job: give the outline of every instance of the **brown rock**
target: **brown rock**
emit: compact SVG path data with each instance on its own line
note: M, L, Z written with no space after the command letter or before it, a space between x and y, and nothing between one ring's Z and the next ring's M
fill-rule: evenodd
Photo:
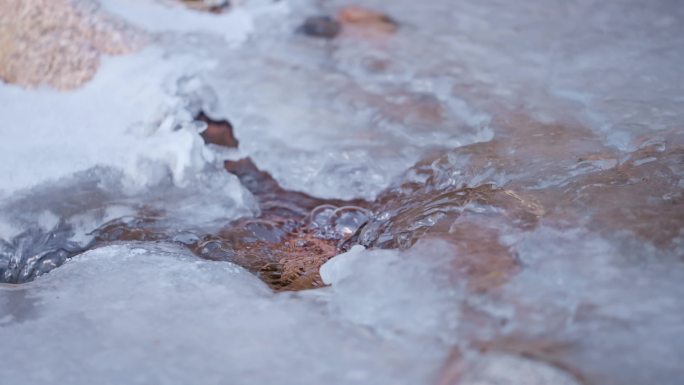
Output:
M349 6L341 9L338 13L337 18L342 24L346 28L368 34L390 34L395 32L398 27L398 23L390 17L380 12L358 6Z
M231 3L229 0L180 0L182 3L190 8L201 11L209 12L214 13L221 13L229 7Z
M298 29L299 32L308 36L329 39L336 37L339 33L341 29L340 23L336 20L328 16L312 16L307 18L304 22Z
M93 77L99 65L100 55L104 53L114 55L132 52L144 44L145 38L143 33L104 13L92 3L84 2L74 3L68 0L0 0L0 23L2 30L0 37L0 79L10 83L26 86L35 86L46 84L59 89L71 89L82 85Z
M209 118L202 112L197 118L197 120L207 123L207 129L201 133L201 135L206 143L210 143L231 148L237 148L238 142L233 133L233 128L229 121L216 121Z

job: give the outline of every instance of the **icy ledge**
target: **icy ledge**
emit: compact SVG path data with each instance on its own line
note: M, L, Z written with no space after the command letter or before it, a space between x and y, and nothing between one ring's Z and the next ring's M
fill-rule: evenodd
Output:
M446 245L434 244L404 252L391 251L373 252L373 262L362 271L359 266L352 266L345 283L331 288L309 292L274 294L255 276L232 264L199 260L182 250L166 246L133 243L96 249L76 257L65 265L31 283L17 287L0 287L0 308L5 309L0 320L0 338L7 353L0 364L3 382L41 384L63 383L80 384L162 383L167 384L323 384L409 384L432 383L447 355L446 344L420 335L445 333L449 325L453 325L452 313L443 311L446 306L454 307L454 298L438 278L429 285L419 279L437 269L440 254L447 255ZM393 274L396 284L380 283L376 277L386 272ZM406 300L424 305L406 307ZM359 297L358 290L366 291L367 295ZM439 258L429 257L429 250Z

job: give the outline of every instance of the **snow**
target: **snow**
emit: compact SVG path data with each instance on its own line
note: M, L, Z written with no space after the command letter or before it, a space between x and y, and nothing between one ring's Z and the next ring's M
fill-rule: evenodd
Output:
M0 203L0 221L4 237L8 239L37 224L50 231L61 218L73 229L72 239L84 245L92 238L89 233L107 221L135 213L142 208L161 210L177 226L200 226L219 221L218 225L238 217L256 214L258 209L252 196L233 175L227 174L222 167L222 155L205 146L199 134L201 127L192 120L204 104L211 102L211 94L201 94L203 84L195 74L212 63L198 63L192 55L169 52L160 47L152 47L135 54L106 59L94 80L78 90L66 93L48 89L28 90L0 83L0 113L6 120L1 132L0 151L6 161L0 162L0 197L6 196Z
M240 7L224 14L213 14L189 10L176 2L167 1L137 0L98 0L102 7L111 13L120 17L128 22L152 32L203 33L219 35L228 43L235 45L242 43L247 39L253 28L252 19L249 13Z
M0 150L9 161L0 163L0 175L3 181L2 190L7 195L50 181L54 181L97 166L110 167L123 171L131 187L143 187L155 184L168 173L178 185L183 185L213 159L204 148L202 140L192 123L192 112L185 108L183 99L174 83L193 74L188 70L193 58L180 55L165 58L163 50L152 47L142 52L124 57L108 58L93 81L77 91L66 93L48 89L26 90L10 85L0 85L0 110L5 121L2 131L3 139L0 143Z

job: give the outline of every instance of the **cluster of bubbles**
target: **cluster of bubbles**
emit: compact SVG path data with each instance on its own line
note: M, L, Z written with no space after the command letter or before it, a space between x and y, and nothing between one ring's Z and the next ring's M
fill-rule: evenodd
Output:
M315 236L323 239L334 240L342 240L350 238L354 235L365 225L369 222L371 216L368 210L354 206L335 207L334 205L321 205L313 209L310 214L308 220L308 226Z

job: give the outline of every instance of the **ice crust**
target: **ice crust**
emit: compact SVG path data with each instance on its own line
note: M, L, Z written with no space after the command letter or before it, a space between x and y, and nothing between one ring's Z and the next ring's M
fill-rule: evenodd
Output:
M475 309L503 326L503 333L579 341L549 356L549 360L573 356L582 361L585 375L608 376L610 384L633 381L642 385L654 380L668 385L684 374L674 358L681 355L682 315L679 302L682 292L676 285L684 276L684 269L665 264L665 257L642 245L626 243L623 249L605 238L581 232L564 233L544 225L536 231L507 239L526 268L495 296L479 295L466 290L467 279L454 275L453 264L465 256L442 240L421 241L409 250L365 250L359 246L328 261L321 272L331 287L296 293L273 293L257 277L231 263L203 261L176 246L147 243L118 244L86 252L27 285L0 287L0 337L8 354L0 363L3 379L11 383L44 384L59 382L85 384L97 379L103 383L225 383L246 384L276 382L287 384L428 384L437 382L439 372L453 346L462 347L474 326L482 336L496 331L498 327L463 310ZM542 362L494 351L483 354L468 352L461 365L467 370L463 383L499 383L507 378L527 379L533 383L579 384L571 374ZM627 362L635 367L627 369L613 366Z
M391 13L402 24L396 39L366 40L345 37L330 43L292 34L301 19L316 9L309 1L300 0L268 5L255 0L221 15L204 14L169 2L102 0L102 7L137 25L159 32L173 32L179 41L185 33L196 37L191 43L174 46L196 60L173 55L156 64L148 58L110 59L92 84L61 101L51 100L47 90L34 100L32 92L9 88L0 96L11 126L22 121L22 128L10 127L14 137L25 126L42 125L35 137L46 139L84 137L83 132L96 124L74 123L64 111L67 103L73 107L98 98L75 95L100 95L99 107L132 97L145 103L135 110L119 105L109 107L111 126L99 134L112 133L103 143L120 143L110 151L92 145L87 154L74 151L46 163L38 150L31 156L21 153L22 159L36 159L33 176L6 162L1 170L6 192L50 178L62 176L108 157L107 161L133 170L136 156L125 162L113 156L129 146L118 133L144 118L125 114L160 109L159 105L145 107L161 97L136 91L142 86L150 89L171 72L185 66L205 82L218 99L206 111L214 117L233 121L242 151L287 188L327 198L372 198L427 152L488 140L496 135L501 114L525 113L545 122L582 122L602 137L605 143L622 151L633 150L641 136L682 126L682 78L671 63L684 62L679 19L684 19L680 6L670 10L667 1L655 1L643 7L634 1L601 5L589 0L547 4L531 0L510 8L496 2L456 3L437 1L419 7L410 1L382 2L370 1L365 5ZM173 156L158 150L145 156L163 160L180 179L189 163L197 165L191 140L178 133L156 144L175 142ZM52 121L56 110L76 131L67 136L54 129L54 138L46 134L45 122ZM150 76L129 76L132 85L102 92L124 72L137 68ZM3 141L5 152L22 136ZM321 11L333 11L344 4L333 2ZM64 144L64 149L81 147L74 141ZM223 48L211 51L212 43Z
M4 230L0 237L8 240L36 224L41 215L55 215L73 229L73 238L84 245L91 238L86 235L107 221L136 213L142 209L162 212L169 222L186 228L258 213L253 199L236 178L222 170L222 154L207 147L199 134L203 126L192 120L205 103L211 103L213 94L204 92L202 82L195 74L212 63L197 64L191 55L169 52L159 46L129 56L106 59L94 80L81 89L66 93L48 89L28 90L0 83L0 114L7 119L1 130L0 151L7 160L0 163L0 199L0 227ZM37 226L50 231L56 226Z
M378 383L411 384L431 382L447 351L446 346L438 341L418 337L422 332L415 327L421 324L443 330L448 325L430 322L435 310L429 310L431 304L444 307L443 298L432 291L423 291L422 308L406 312L400 299L408 294L405 289L423 290L423 284L413 279L410 269L394 277L406 284L381 288L375 282L383 272L381 261L374 275L350 276L350 285L302 294L274 294L255 276L229 263L201 261L179 249L152 244L113 245L90 251L73 259L62 267L27 285L17 288L0 287L0 337L5 354L0 364L3 382L21 384L50 384L67 382L71 384L150 384L226 384L363 384ZM354 320L353 309L345 309L354 301L361 301L367 309L376 308L376 316L361 322ZM374 295L358 299L356 289L366 285L376 287ZM420 258L419 270L430 271L436 264L428 258ZM407 316L401 324L391 324L397 313ZM408 259L423 252L390 257Z
M471 106L459 97L451 95L448 85L433 87L422 80L388 74L386 78L365 76L347 70L344 58L338 58L338 53L351 48L350 56L371 49L362 42L342 40L327 47L326 43L293 34L303 17L315 9L309 2L287 2L284 14L265 15L255 20L255 33L250 43L227 55L218 55L218 67L206 74L207 81L215 85L219 101L213 114L232 120L243 152L250 156L260 168L271 173L285 188L305 192L322 198L363 199L372 200L399 174L431 150L458 146L491 139L488 114ZM412 104L420 106L417 110L405 109Z
M530 0L513 5L497 1L434 1L426 2L369 0L362 5L386 12L401 23L396 38L362 39L344 36L331 42L292 36L292 32L305 16L315 12L308 1L288 1L289 16L256 20L255 36L248 46L219 59L221 65L209 77L215 85L221 102L215 113L233 120L244 149L261 168L269 172L284 186L324 197L372 199L396 177L430 150L449 148L490 140L512 114L523 114L545 122L564 124L578 122L592 129L605 144L621 151L633 151L641 137L684 126L683 103L684 78L675 63L684 63L683 29L684 9L669 1L607 3L593 0L551 1ZM333 13L348 3L333 0L322 7L321 13ZM424 113L429 110L440 111L435 117Z
M673 256L684 255L684 249L681 245L670 252L663 252L626 234L620 234L607 238L578 229L564 231L544 226L520 238L515 245L525 269L507 287L497 309L511 309L511 303L527 311L513 310L517 322L511 324L511 332L518 330L540 335L554 333L557 338L575 341L572 348L584 367L584 374L610 373L610 383L625 383L646 384L654 382L674 384L684 378L684 369L672 358L684 356L684 313L680 299L684 294L684 289L678 284L684 277L684 265ZM606 359L613 356L620 359Z
M0 144L0 151L12 161L2 162L0 169L3 181L2 192L9 194L49 181L54 181L97 166L111 167L124 171L130 185L145 187L170 174L178 185L186 182L186 177L198 171L211 160L195 127L190 124L192 118L181 97L172 89L164 89L182 76L189 59L178 56L165 60L160 49L152 48L141 53L122 58L109 58L103 64L103 68L93 81L77 91L66 93L47 89L35 91L8 85L1 85L0 99L3 117L7 119L2 128L3 140Z
M338 255L321 267L321 275L325 282L332 285L332 297L331 306L340 317L351 321L356 324L365 325L384 335L395 336L416 335L428 340L436 339L449 344L456 344L455 335L459 314L458 302L462 300L462 290L463 282L455 282L445 268L454 258L455 251L445 243L435 241L417 244L409 253L390 250L364 250L362 246L356 246L347 253ZM403 308L412 310L409 312L398 312ZM391 276L392 284L386 281Z

